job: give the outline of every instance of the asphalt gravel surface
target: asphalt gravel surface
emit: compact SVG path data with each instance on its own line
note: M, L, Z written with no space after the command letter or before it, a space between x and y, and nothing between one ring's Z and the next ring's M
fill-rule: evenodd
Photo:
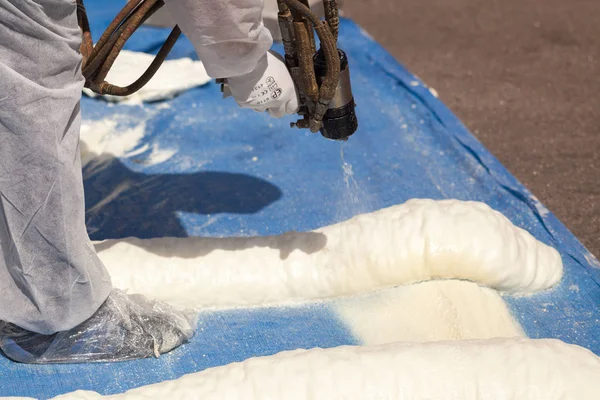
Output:
M441 98L491 152L557 216L596 256L600 255L600 0L388 0L345 0L343 4L344 14L358 23L402 63L440 93Z

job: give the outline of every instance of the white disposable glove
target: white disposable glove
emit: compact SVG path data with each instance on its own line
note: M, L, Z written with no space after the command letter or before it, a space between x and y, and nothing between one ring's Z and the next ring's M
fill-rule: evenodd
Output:
M259 112L268 111L270 115L276 118L280 118L287 114L292 114L297 112L299 107L298 95L294 83L284 62L281 58L268 51L259 61L257 67L252 71L243 75L228 78L227 83L231 93L240 107L245 108L249 108Z

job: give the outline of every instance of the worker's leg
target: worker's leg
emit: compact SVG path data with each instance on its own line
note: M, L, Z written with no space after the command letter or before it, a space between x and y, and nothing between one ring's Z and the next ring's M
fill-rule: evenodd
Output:
M158 304L142 302L118 293L111 295L111 282L106 270L96 255L85 229L83 185L79 151L80 99L83 80L81 75L80 34L77 23L75 0L0 0L0 322L0 348L12 358L25 362L86 361L85 355L93 354L93 359L135 358L150 355L164 345L155 343L158 336L179 343L190 334L182 334L177 328L187 323ZM83 350L75 345L76 340L96 347ZM64 331L57 336L44 336L58 331ZM111 354L113 349L119 349L121 355Z
M0 319L40 333L51 333L72 328L91 316L105 300L111 291L110 279L89 241L85 227L83 186L78 145L80 120L79 103L83 81L78 47L81 41L76 18L74 0L0 0L0 289Z

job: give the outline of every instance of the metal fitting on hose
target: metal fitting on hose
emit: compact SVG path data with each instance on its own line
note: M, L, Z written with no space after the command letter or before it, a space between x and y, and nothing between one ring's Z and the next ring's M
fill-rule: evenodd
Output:
M358 127L358 123L355 111L355 104L350 81L350 76L347 56L342 50L338 50L340 58L340 66L341 70L334 97L329 103L327 110L323 118L322 125L320 131L323 137L335 140L345 140L350 136L355 133ZM315 56L314 62L317 81L326 74L327 65L321 52Z

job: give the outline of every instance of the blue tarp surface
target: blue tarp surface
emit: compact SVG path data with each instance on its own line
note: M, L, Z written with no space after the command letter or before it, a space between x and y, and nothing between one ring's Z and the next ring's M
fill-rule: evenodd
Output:
M145 134L137 146L176 148L175 155L158 165L147 162L151 150L138 152L136 157L114 158L98 171L84 170L88 211L87 224L92 239L127 237L259 235L276 234L291 230L306 231L346 219L355 214L398 204L412 198L451 198L482 201L506 215L511 221L561 252L566 272L562 283L551 291L525 298L504 297L517 318L531 338L551 337L586 347L600 355L600 264L560 222L485 149L419 79L405 69L352 21L342 20L340 46L348 52L360 129L347 143L329 142L317 135L288 128L292 117L277 121L263 114L238 109L231 99L221 100L218 85L212 84L191 90L164 104L151 104L140 107L108 104L100 100L82 99L84 120L98 120L117 115L122 126L145 121ZM18 365L0 357L0 396L28 396L45 399L80 388L110 394L259 355L269 355L288 349L359 344L327 302L303 307L240 310L205 314L194 341L161 358L114 364L47 366ZM124 1L87 1L96 39ZM170 31L143 27L127 45L127 49L154 53ZM170 57L196 57L190 43L183 37ZM345 161L352 165L355 182L345 183L342 165L342 148ZM110 202L101 201L117 191L119 195Z

